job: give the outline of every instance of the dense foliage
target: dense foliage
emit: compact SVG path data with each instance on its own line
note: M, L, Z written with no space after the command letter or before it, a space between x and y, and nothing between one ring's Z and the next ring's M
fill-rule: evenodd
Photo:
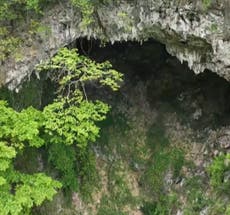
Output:
M221 192L219 191L228 193L230 188L230 183L228 179L228 175L226 175L224 174L229 173L230 169L230 154L225 154L227 155L223 155L216 157L215 158L210 166L209 165L208 171L210 175L211 180L210 181L211 185L216 191Z
M119 89L119 85L122 80L122 75L113 69L109 62L97 63L84 56L80 56L76 49L63 48L55 56L45 63L37 66L37 70L48 73L49 78L59 86L56 99L42 110L37 110L31 107L18 112L8 106L6 102L0 100L0 215L28 215L34 206L39 206L46 200L51 200L60 187L73 191L80 191L90 197L91 188L96 180L94 157L90 149L90 143L95 142L100 130L97 123L105 119L109 106L103 102L91 99L87 92L87 85L96 89L97 85L108 87L115 91ZM35 29L39 28L38 22L34 20L43 15L43 10L46 5L57 2L53 0L1 0L0 5L0 62L5 60L10 54L14 53L23 41L17 34L12 34L16 23L26 20L28 26ZM176 150L167 151L161 149L162 153L154 156L148 170L144 172L143 182L145 188L156 194L161 193L164 173L168 168L173 168L173 178L178 177L184 161L183 152ZM17 158L25 153L28 148L38 149L43 148L47 149L48 163L55 168L55 180L39 169L34 169L34 173L23 172L17 164ZM230 185L226 175L230 170L230 154L217 157L208 169L210 175L212 189L218 193L229 192ZM99 210L101 214L112 213L118 209L109 206L116 200L119 206L126 201L133 201L123 179L115 175L111 175L120 186L119 191L110 189L111 197L102 198L102 206ZM93 1L85 0L70 0L72 6L78 8L82 14L82 28L94 22L93 15L98 4L110 2L110 0ZM165 195L164 198L158 198L156 202L150 204L146 203L142 209L145 214L170 214L176 199L174 195ZM201 210L207 203L202 198L202 193L193 189L188 196L188 200L192 202L192 208L188 210L190 214L192 209L196 211ZM210 7L212 1L202 0L206 10ZM230 207L226 206L219 214L229 214ZM165 142L154 135L156 142ZM225 23L226 27L230 20L226 19Z
M40 130L42 126L43 119L42 113L32 108L29 108L20 112L17 112L7 106L6 102L0 101L0 108L1 113L0 120L0 155L1 159L0 170L0 206L2 215L11 214L19 215L29 214L30 208L35 205L39 205L46 199L51 199L56 192L56 188L60 188L61 184L42 173L28 174L23 173L15 169L14 164L14 159L19 153L23 153L23 150L27 147L41 147L44 143L44 139L39 136Z
M57 98L50 104L45 107L42 112L31 107L18 112L9 107L4 101L0 101L0 157L1 161L0 168L0 206L2 215L21 215L29 214L32 207L40 205L46 199L51 200L57 189L61 187L61 183L42 173L41 170L34 170L35 174L30 174L20 171L16 164L15 160L18 155L22 154L26 148L37 148L46 147L49 152L49 160L60 174L60 179L64 187L73 190L80 189L78 185L78 180L90 179L87 175L92 169L91 157L88 147L88 142L94 142L99 135L99 128L96 123L104 119L109 109L108 105L100 101L93 101L88 98L85 86L87 83L91 83L105 85L116 91L122 79L122 75L111 68L110 62L98 63L78 54L76 50L69 50L65 47L54 57L48 62L38 66L39 71L46 70L53 81L57 81L59 86Z

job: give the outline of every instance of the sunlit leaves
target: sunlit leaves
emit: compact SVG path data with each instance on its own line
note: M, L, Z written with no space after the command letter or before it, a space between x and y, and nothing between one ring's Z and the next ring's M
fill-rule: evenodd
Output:
M21 180L22 184L18 185L16 188L15 194L15 198L16 198L18 203L24 205L28 205L28 207L31 207L33 203L34 204L38 206L39 205L46 199L51 200L56 191L55 189L61 187L61 184L58 182L53 180L49 177L42 173L36 173L38 174L30 175L23 175L21 176Z
M106 61L102 63L98 63L84 56L80 56L77 51L77 49L70 49L64 48L59 50L59 51L50 61L43 64L38 65L37 68L39 70L52 70L51 75L54 79L59 81L60 87L61 89L72 88L76 89L76 88L80 87L82 82L97 82L101 84L109 87L113 90L117 90L122 82L122 74L112 68L111 62Z
M91 174L87 171L91 171L88 167L89 161L85 160L84 161L76 160L74 146L77 151L77 156L84 155L87 151L89 142L94 142L99 135L99 127L96 123L105 119L106 114L109 110L109 106L101 101L93 101L88 98L85 86L94 85L101 85L106 86L114 90L118 89L122 80L122 74L112 68L112 66L108 61L100 63L98 63L84 56L79 55L76 49L71 49L63 48L52 58L48 62L38 65L37 69L41 71L47 71L52 80L59 84L58 90L59 96L53 103L45 107L43 112L45 117L44 130L48 140L52 144L49 149L49 160L61 174L61 179L64 184L64 187L76 190L78 186L76 174L75 170L76 164L81 171L77 174L83 179L89 179Z
M42 121L43 116L41 112L31 107L20 112L16 112L11 108L7 107L6 103L2 101L0 101L0 113L1 111L0 120L0 138L3 138L10 141L14 146L23 147L21 143L25 142L32 146L40 147L44 144L44 140L43 139L39 137L39 130L42 124L43 120Z
M10 164L12 159L16 156L16 152L14 148L10 146L9 145L8 147L6 142L0 142L0 171L4 171L8 168ZM1 181L0 183L1 185Z
M99 101L93 103L93 102L82 101L79 106L71 105L67 107L64 100L62 100L54 103L45 107L44 111L45 119L46 117L45 124L45 131L50 137L50 143L61 143L69 145L76 143L79 147L86 147L89 141L94 142L99 133L99 128L95 123L104 119L107 112L108 112L109 106Z
M48 70L52 79L59 83L59 91L64 98L59 97L54 103L49 105L44 110L45 122L45 132L51 136L50 141L53 143L63 143L68 145L75 144L82 148L86 147L89 141L94 142L99 133L99 129L95 122L103 120L109 109L108 105L98 101L94 102L88 101L84 86L87 83L96 83L110 87L113 90L117 90L122 80L122 74L112 68L112 65L107 61L102 63L98 63L84 56L80 56L77 51L77 49L71 49L63 48L48 62L38 65L37 69L41 71L44 70Z
M61 173L61 180L65 186L74 190L78 189L78 182L76 174L76 157L87 152L88 142L94 142L99 135L99 129L97 122L102 121L109 110L109 106L103 102L89 99L85 87L86 84L94 84L103 85L109 87L113 90L117 90L122 79L122 75L117 71L112 69L112 65L109 62L97 63L86 57L78 54L76 49L70 50L63 48L50 61L37 67L41 70L47 70L52 80L56 82L59 86L57 98L50 104L44 107L43 111L37 110L31 107L18 112L8 106L6 102L0 100L0 201L1 215L29 215L30 211L32 207L41 205L46 199L51 200L57 189L61 187L60 183L42 173L32 174L25 174L15 170L14 165L14 160L19 153L23 154L24 149L31 147L39 148L43 146L48 146L49 150L49 161L53 163L58 171ZM87 161L84 161L79 169L86 169ZM79 175L83 179L87 171Z
M24 215L28 213L33 205L39 205L46 199L51 199L56 192L56 189L60 187L60 183L43 174L27 175L14 170L14 159L18 153L23 151L24 148L29 146L40 147L46 142L41 136L40 131L43 127L44 121L43 113L31 107L28 108L20 112L17 112L7 106L6 102L0 100L0 178L0 215Z
M12 190L12 186L10 184L6 184L1 190L0 195L0 201L1 215L22 215L29 214L30 208L34 206L39 206L45 200L51 200L57 189L61 187L60 183L51 179L51 178L42 173L31 175L22 174L14 172L14 174L17 174L17 181L10 181L13 183L18 183ZM1 182L1 176L0 179Z
M16 156L16 152L14 148L10 146L9 145L8 147L6 142L0 142L0 158L9 159L11 159L15 157Z

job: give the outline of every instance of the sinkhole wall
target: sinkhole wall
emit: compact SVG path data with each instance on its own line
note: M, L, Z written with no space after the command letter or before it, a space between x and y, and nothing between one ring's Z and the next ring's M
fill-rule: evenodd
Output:
M137 41L142 42L150 39L154 39L163 43L170 54L177 57L182 62L186 61L190 69L197 73L201 73L206 69L210 70L230 81L230 42L225 38L224 27L227 23L223 11L224 6L223 2L213 1L209 8L204 8L200 1L171 1L147 0L145 1L110 1L106 4L99 5L93 15L94 22L86 27L82 27L81 20L81 13L77 10L73 10L68 1L61 4L56 4L46 10L40 22L49 30L45 33L31 36L26 32L21 32L22 38L28 37L21 45L17 52L21 53L21 59L10 58L1 65L0 76L1 84L7 84L10 89L15 89L25 77L29 76L34 69L35 65L45 60L56 53L59 48L67 45L79 38L84 37L91 39L98 39L109 43L113 43L117 41ZM20 32L20 25L15 27L15 31Z

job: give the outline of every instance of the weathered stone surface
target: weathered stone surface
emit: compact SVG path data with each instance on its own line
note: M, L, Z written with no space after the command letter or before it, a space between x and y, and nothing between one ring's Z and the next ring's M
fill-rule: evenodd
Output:
M51 56L60 48L81 37L85 37L106 40L112 42L134 40L143 41L152 38L157 40L165 45L168 52L172 55L176 56L181 62L187 61L189 67L197 73L203 72L205 68L215 72L226 79L230 81L230 42L224 40L224 16L222 11L223 7L221 4L214 4L212 8L207 11L202 10L202 5L195 3L187 3L187 1L172 1L146 0L144 1L123 1L119 3L110 3L106 5L101 5L97 10L95 17L95 22L86 28L81 28L81 14L67 4L63 5L58 4L50 10L45 12L42 23L48 27L49 31L41 35L38 35L31 41L21 47L21 52L24 58L19 61L12 60L5 62L4 66L1 66L0 76L3 84L8 84L9 88L16 88L23 78L30 74L35 65Z
M226 128L219 131L221 132L218 133L220 133L218 138L217 139L217 143L221 149L229 149L230 147L230 134L229 127Z

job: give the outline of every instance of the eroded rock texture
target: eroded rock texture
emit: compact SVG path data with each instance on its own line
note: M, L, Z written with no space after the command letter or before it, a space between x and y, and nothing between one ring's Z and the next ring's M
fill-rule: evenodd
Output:
M47 9L41 22L46 26L48 30L27 40L27 34L22 32L25 43L21 46L22 59L16 61L13 59L7 61L1 68L1 78L3 84L7 83L11 89L17 87L20 82L33 70L35 65L53 55L59 48L69 44L73 41L81 37L85 37L103 40L111 42L136 40L141 42L151 38L165 44L167 51L172 55L177 57L181 62L187 61L189 67L197 73L202 73L206 68L214 72L230 81L230 42L227 40L226 33L228 29L228 16L227 10L224 10L223 2L213 1L207 10L200 0L195 1L179 0L170 1L166 0L150 0L140 1L134 0L132 1L111 1L98 7L93 16L95 20L90 26L83 28L81 24L81 13L72 8L68 3L62 4L56 4L52 9Z

